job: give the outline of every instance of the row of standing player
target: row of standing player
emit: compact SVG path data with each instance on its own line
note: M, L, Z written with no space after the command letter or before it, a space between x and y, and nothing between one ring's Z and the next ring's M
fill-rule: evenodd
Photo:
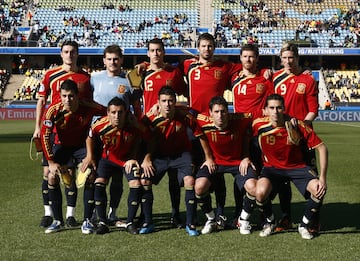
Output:
M186 60L183 65L184 72L176 68L172 68L164 63L164 49L161 41L155 41L149 43L148 54L150 61L145 72L143 101L145 111L157 102L157 92L164 84L173 86L178 94L186 94L185 86L182 82L182 74L186 75L189 87L189 102L191 107L200 112L206 113L208 108L208 101L212 97L222 95L231 77L234 97L234 109L238 112L246 112L259 113L264 106L264 97L274 89L271 83L264 75L264 71L258 72L256 65L258 57L257 49L250 46L242 49L240 58L242 66L213 59L214 47L212 35L204 34L199 37L199 58ZM281 54L284 70L274 74L275 90L283 95L290 93L296 93L306 98L301 100L303 109L297 109L292 116L302 119L311 121L317 113L317 109L312 109L314 102L309 100L307 96L315 99L316 88L311 76L301 73L298 63L297 49L289 49ZM119 75L121 71L121 64L122 58L121 53L104 52L104 63L106 67L106 74L115 73L111 77ZM96 79L100 78L93 77L94 98L101 97L113 78L101 80L96 83ZM62 68L67 65L71 68L64 68L64 76L80 70L72 67L74 62L66 61L66 48L63 54L63 47L61 54L64 63ZM179 223L178 206L179 196L173 193L173 212L172 219L174 223ZM120 85L115 84L111 91L123 94L128 93L120 88L127 88L128 84ZM223 204L219 206L217 216L220 223L223 216ZM112 214L116 213L116 207L119 201L115 200L110 209ZM294 76L309 78L305 83L294 80ZM170 190L170 192L179 191L176 179ZM131 97L127 97L128 104L132 101L134 106L139 105L139 99L131 100ZM73 205L68 208L67 218L73 217ZM45 202L45 216L52 215L48 206ZM61 81L57 75L53 84L58 86ZM290 98L286 98L285 102L295 104ZM134 112L139 113L139 107L134 107ZM122 191L118 185L118 188L111 191ZM105 100L113 97L111 93ZM43 86L46 86L46 75ZM34 135L39 135L36 129ZM36 126L40 126L39 119ZM67 195L74 195L74 193L67 193ZM303 112L301 116L296 113ZM304 110L309 112L304 115ZM42 98L38 104L42 104ZM46 192L46 186L42 190ZM221 198L219 202L225 202ZM99 91L96 95L97 86ZM277 84L276 79L280 79ZM102 86L105 82L107 86ZM287 103L286 108L290 107Z

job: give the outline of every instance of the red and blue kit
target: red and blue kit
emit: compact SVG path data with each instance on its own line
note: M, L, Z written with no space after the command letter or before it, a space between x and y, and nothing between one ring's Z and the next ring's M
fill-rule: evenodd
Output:
M281 169L294 169L307 167L303 157L301 146L295 145L288 141L288 134L285 126L281 127L273 127L268 116L254 120L252 127L254 136L258 137L259 144L263 155L263 163L265 167L273 167ZM298 122L298 127L302 138L306 141L309 148L313 149L321 144L322 140L318 137L310 126L306 125L300 120Z
M178 95L182 95L187 96L187 90L186 85L184 81L182 71L178 68L173 67L169 65L162 69L158 70L154 70L150 68L150 64L147 64L147 67L144 73L143 84L143 104L144 110L145 115L152 107L152 106L158 102L158 93L162 87L166 85L171 86Z
M207 114L209 110L209 101L215 96L223 96L225 90L230 87L231 76L235 73L239 72L242 68L242 64L235 64L219 60L206 64L201 64L195 59L189 59L184 61L183 65L184 67L184 74L186 75L189 87L189 106L198 112Z
M303 73L298 75L290 74L286 73L283 69L273 74L273 80L275 91L275 93L279 94L284 97L286 114L301 120L304 120L306 115L310 112L317 114L318 112L318 89L316 85L316 82L312 75Z
M102 158L110 161L122 167L123 167L127 160L134 158L134 150L142 138L146 136L146 128L142 129L136 127L131 124L127 124L121 129L115 126L112 126L108 117L105 116L93 124L89 136L92 137L99 137L102 143Z
M90 85L90 75L84 71L80 70L78 72L66 71L60 66L55 68L54 68L47 71L43 79L38 93L40 97L44 97L47 98L50 94L51 104L54 104L61 101L60 94L60 87L62 83L66 80L70 79L77 83L78 88L79 92L79 98L87 100L92 100L92 91Z
M148 124L154 133L157 140L157 147L156 152L158 157L175 157L179 155L184 152L191 152L192 146L188 136L187 129L189 128L194 131L197 127L197 125L195 117L189 113L184 114L183 110L176 110L174 117L171 119L166 118L160 115L156 115L149 113L144 117L144 121Z
M55 138L54 144L60 144L64 147L77 147L84 146L90 127L93 115L106 115L106 108L96 103L84 101L79 101L79 108L74 112L70 112L64 109L64 105L60 102L50 106L46 112L43 119L41 131L41 138L44 154L47 160L52 160L53 158L52 144L50 138L53 131L56 127L57 132Z
M245 142L250 136L251 119L245 117L241 114L229 114L229 119L227 128L224 130L220 130L215 126L211 117L200 113L197 118L198 123L201 128L201 131L195 132L195 136L198 137L205 135L207 139L213 155L215 163L218 165L231 166L238 166L243 158L248 156L248 149L243 147L249 144Z
M267 69L263 69L255 75L244 76L243 71L233 76L231 81L232 85L233 102L234 108L234 112L245 113L251 113L254 118L262 115L262 110L264 107L266 101L266 97L274 92L274 87L270 79L265 79L263 75Z

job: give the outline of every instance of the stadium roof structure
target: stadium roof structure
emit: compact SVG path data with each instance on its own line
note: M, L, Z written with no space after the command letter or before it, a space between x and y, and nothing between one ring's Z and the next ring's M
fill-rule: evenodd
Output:
M303 48L299 47L299 55L314 56L360 56L360 48ZM0 47L0 55L57 55L61 52L59 47ZM166 55L185 55L189 52L195 55L199 52L194 48L186 48L186 52L184 54L184 49L180 48L166 48ZM92 55L94 56L103 55L104 48L93 48L80 47L79 50L80 55ZM146 55L148 49L144 48L123 48L124 55L128 56L135 55ZM239 55L240 48L217 48L215 51L215 55ZM260 55L265 55L271 56L279 54L280 48L259 48Z

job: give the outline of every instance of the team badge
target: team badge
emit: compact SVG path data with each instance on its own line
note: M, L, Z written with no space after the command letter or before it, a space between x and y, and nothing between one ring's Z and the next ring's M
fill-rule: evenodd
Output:
M305 93L306 85L304 83L300 83L297 85L296 92L300 94L304 94Z
M118 89L118 93L120 94L124 94L125 93L125 89L126 89L125 85L119 85Z
M214 78L218 80L222 79L222 71L220 70L215 70L214 73Z
M155 78L157 79L161 79L162 78L160 74L157 74Z
M44 120L43 123L43 125L47 127L47 128L51 128L53 125L52 121L50 120Z
M256 93L261 94L264 92L265 86L265 85L261 83L257 83L259 84L256 84Z

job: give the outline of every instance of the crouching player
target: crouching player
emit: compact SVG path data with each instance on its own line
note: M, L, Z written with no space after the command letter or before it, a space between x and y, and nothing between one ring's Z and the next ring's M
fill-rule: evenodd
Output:
M279 94L273 94L267 97L265 108L265 114L267 117L256 119L253 123L253 129L254 135L258 137L263 156L264 166L257 184L256 193L256 202L266 218L266 222L260 234L263 237L270 235L273 231L274 227L274 217L270 200L269 195L273 188L276 192L278 184L285 179L293 182L302 195L308 200L305 209L304 214L298 228L299 233L303 239L312 239L314 236L310 230L312 223L322 204L327 189L326 177L328 162L328 154L327 147L309 126L305 125L302 121L298 120L298 133L302 139L306 142L309 148L318 150L320 161L320 175L318 178L311 166L307 166L303 158L301 148L292 138L285 127L286 121L289 121L289 117L285 113L284 100Z
M95 194L94 196L97 213L100 221L96 230L96 234L104 234L109 232L106 215L107 201L106 187L110 178L118 174L117 180L122 180L123 174L127 178L129 186L128 205L127 230L130 234L136 234L138 233L134 220L136 213L141 202L142 188L140 181L140 166L137 160L140 142L142 138L146 133L146 128L141 126L127 108L126 103L118 97L115 97L108 102L107 116L103 117L92 125L87 142L87 155L83 162L82 170L84 171L88 166L96 169L97 176L95 182ZM102 144L102 154L97 166L95 166L94 147L96 139L100 139Z
M187 132L187 127L195 131L196 125L196 118L185 110L175 108L176 100L176 96L174 90L168 86L163 86L158 93L159 114L155 115L150 112L143 119L150 127L153 131L154 136L151 144L154 146L149 146L149 150L144 159L142 166L146 180L144 180L146 186L151 192L151 183L158 184L167 171L172 170L177 170L178 179L179 185L184 185L185 191L186 219L186 232L191 236L196 236L199 234L194 223L194 217L196 209L194 189L194 179L192 171L191 140L190 142ZM153 231L154 227L147 215L152 213L148 213L144 208L145 222L143 226L140 230L140 233L145 234Z
M49 197L54 217L53 223L45 230L45 234L59 231L63 228L62 197L59 182L59 175L63 178L70 175L67 185L71 185L74 180L76 166L81 162L86 155L85 141L91 124L92 117L96 115L105 115L106 108L93 102L79 101L79 91L76 83L71 80L65 80L60 87L60 93L61 101L49 107L45 114L42 125L41 132L41 138L44 154L49 164L49 174L48 178ZM84 219L91 217L94 208L93 199L93 189L90 183L84 189ZM56 134L54 144L51 141L51 135L56 128Z
M219 183L216 181L226 173L231 173L234 177L239 191L246 190L246 194L243 201L243 210L240 217L241 219L240 233L245 234L250 234L250 228L248 219L253 209L255 196L257 177L252 164L248 156L251 120L249 118L245 118L243 114L230 114L228 111L228 104L222 96L214 96L209 103L209 109L210 117L202 114L198 115L197 119L202 131L194 134L199 138L202 146L205 154L205 161L199 170L196 176L195 189L196 196L199 204L208 219L202 230L202 234L207 234L213 232L216 228L215 215L212 208L210 190Z

